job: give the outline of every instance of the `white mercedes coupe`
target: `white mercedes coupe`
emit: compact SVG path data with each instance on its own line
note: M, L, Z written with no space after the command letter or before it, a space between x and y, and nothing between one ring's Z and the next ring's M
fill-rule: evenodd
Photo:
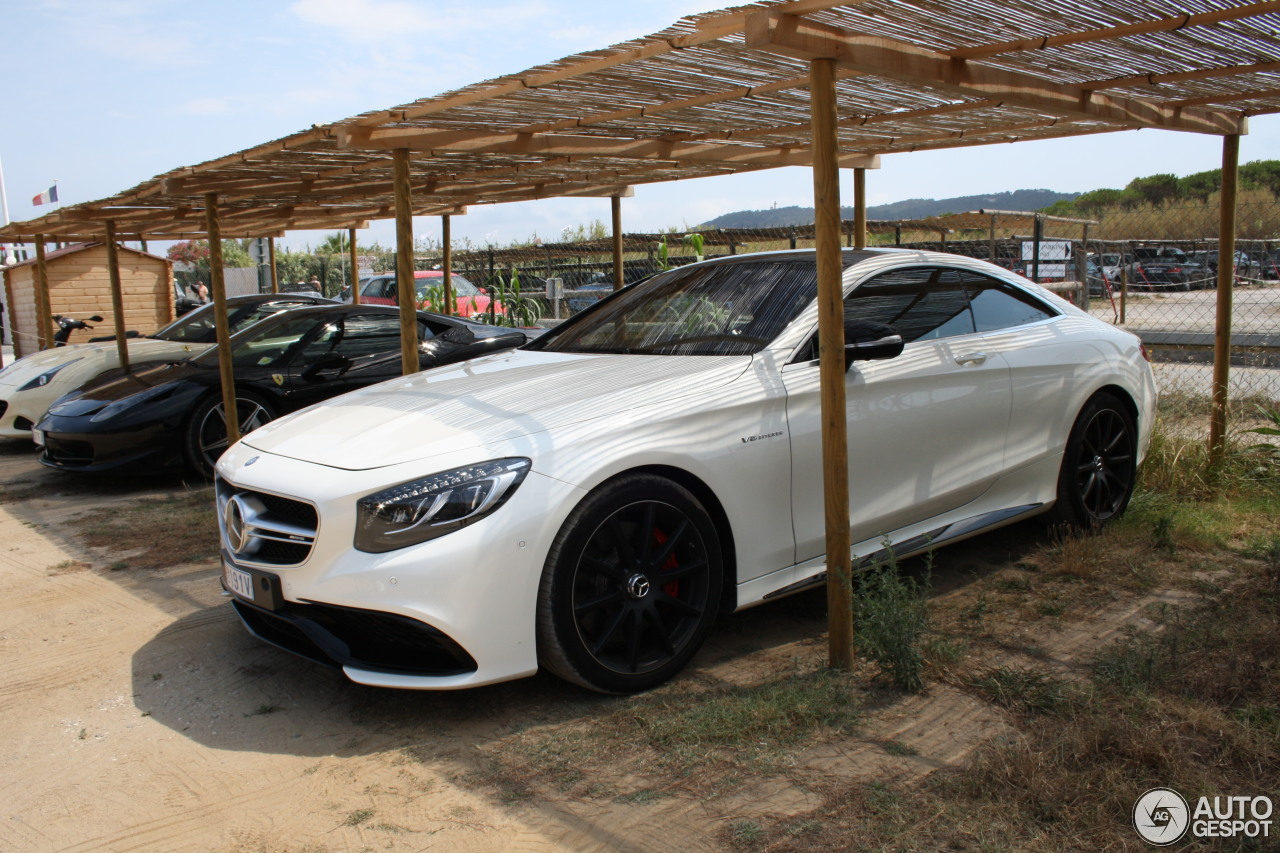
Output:
M590 689L621 694L651 688L678 673L697 651L718 616L821 583L825 573L815 258L811 250L725 257L668 271L611 295L523 348L374 385L267 424L228 450L216 466L224 586L247 629L269 643L341 670L356 683L416 689L463 688L531 675L539 666ZM853 564L863 567L882 557L886 542L902 557L1042 513L1063 524L1101 524L1125 512L1148 440L1157 392L1139 339L1095 319L1027 280L985 262L951 255L901 250L844 251L848 450Z

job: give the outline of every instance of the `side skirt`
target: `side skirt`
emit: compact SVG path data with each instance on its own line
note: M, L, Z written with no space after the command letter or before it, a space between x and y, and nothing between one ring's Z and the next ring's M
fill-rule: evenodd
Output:
M863 571L886 562L891 558L903 559L995 529L1044 511L1045 503L1035 503L997 510L960 520L880 549L860 557L853 555L853 566L855 571ZM827 572L823 570L816 574L766 594L761 600L767 601L800 592L826 582Z

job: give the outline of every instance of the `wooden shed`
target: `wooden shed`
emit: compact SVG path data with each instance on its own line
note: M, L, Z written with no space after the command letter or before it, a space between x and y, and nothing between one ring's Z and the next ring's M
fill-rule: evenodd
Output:
M114 315L105 243L80 243L47 253L46 260L51 314L69 315L81 319L97 314L104 318L96 331L72 332L71 343L82 343L94 336L113 334ZM148 334L174 320L172 264L167 259L120 245L118 252L126 329ZM4 285L15 357L21 357L38 351L36 301L37 261L30 260L4 269Z

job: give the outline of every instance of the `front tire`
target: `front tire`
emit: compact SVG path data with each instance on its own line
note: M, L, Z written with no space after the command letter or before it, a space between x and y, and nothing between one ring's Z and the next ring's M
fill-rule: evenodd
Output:
M1120 517L1127 507L1136 482L1137 466L1137 430L1133 417L1121 400L1111 393L1101 392L1089 399L1078 416L1069 435L1059 476L1056 502L1050 515L1052 521L1080 528L1094 528Z
M217 393L200 401L185 422L183 433L183 454L185 462L191 470L207 479L212 479L215 462L229 445L225 411L221 394ZM262 396L250 391L237 389L236 406L242 436L274 419L275 415L269 404Z
M702 504L688 490L662 477L644 474L621 477L592 492L569 516L552 545L544 569L538 600L538 652L540 665L564 679L600 693L634 693L655 687L678 673L701 647L715 620L723 580L722 551L715 526Z

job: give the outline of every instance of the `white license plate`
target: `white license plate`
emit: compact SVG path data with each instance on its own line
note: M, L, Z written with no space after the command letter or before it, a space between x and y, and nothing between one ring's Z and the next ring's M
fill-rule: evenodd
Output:
M32 438L35 444L39 446L45 446L45 435L43 431L38 429L32 428Z
M233 593L251 601L253 600L253 589L252 576L247 572L238 569L224 562L224 578L227 586Z

